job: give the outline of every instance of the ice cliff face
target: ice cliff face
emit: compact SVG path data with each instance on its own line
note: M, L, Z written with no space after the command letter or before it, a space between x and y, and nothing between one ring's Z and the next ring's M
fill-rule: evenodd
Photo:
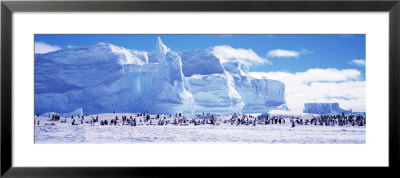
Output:
M248 66L242 64L238 62L229 62L223 64L227 72L229 72L233 78L235 88L242 98L242 99L245 104L243 108L242 112L247 113L258 113L268 111L273 109L278 110L287 110L285 98L285 85L281 82L276 80L266 79L256 79L252 77L248 76Z
M140 96L144 96L143 101L144 103L151 102L146 106L141 110L149 110L153 113L171 113L171 111L178 111L181 113L193 113L194 109L194 99L190 91L190 87L188 82L183 74L182 69L182 64L180 56L175 52L172 51L163 44L159 37L156 47L156 56L158 60L157 71L154 72L155 75L145 76L150 78L143 79L141 85L144 89L144 93ZM154 102L153 98L157 99ZM147 72L144 69L143 72Z
M210 48L205 50L196 50L184 52L181 53L183 64L183 70L191 86L192 92L196 102L196 112L232 112L255 113L259 113L275 109L287 110L285 98L285 88L284 84L276 80L264 79L256 79L248 76L248 66L242 64L238 62L231 62L221 63L219 59L213 55L213 52Z
M181 113L188 114L206 112L240 112L249 113L264 112L274 109L287 110L284 94L285 88L284 83L274 80L253 78L247 75L249 67L237 62L221 63L221 60L214 55L212 48L200 50L195 50L180 52L175 52L165 46L159 38L154 52L149 52L130 50L110 44L100 43L85 47L73 47L45 54L35 54L35 114L40 114L48 112L67 113L81 107L85 113L100 113L116 111L121 112L144 112L169 114L174 113Z
M226 72L219 59L214 56L211 49L207 49L203 50L196 50L181 52L180 54L182 58L183 67L183 71L189 82L196 104L195 113L207 112L240 112L244 105L240 96L235 89L234 82L228 72Z

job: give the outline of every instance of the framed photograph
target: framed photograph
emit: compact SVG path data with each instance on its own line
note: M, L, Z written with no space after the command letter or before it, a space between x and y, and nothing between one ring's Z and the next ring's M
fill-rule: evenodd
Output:
M235 171L240 170L240 175L258 174L283 168L294 169L301 167L358 168L353 174L368 174L372 171L396 171L399 162L398 107L399 34L400 4L396 1L200 1L2 1L1 9L1 176L12 177L89 177L168 176L207 175L211 173L238 175ZM340 175L340 171L328 170L334 174ZM253 168L248 171L237 167ZM290 171L292 175L298 175L297 171Z

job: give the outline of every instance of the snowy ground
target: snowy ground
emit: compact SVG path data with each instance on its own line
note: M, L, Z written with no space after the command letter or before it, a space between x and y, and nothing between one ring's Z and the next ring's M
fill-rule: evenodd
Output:
M225 143L230 142L253 143L298 143L302 144L315 143L341 144L345 143L358 144L365 143L366 131L364 126L329 126L297 125L293 129L288 119L286 119L286 124L263 125L259 124L255 126L251 125L232 125L229 123L224 123L224 120L229 120L230 116L217 116L217 125L206 124L196 126L192 124L185 126L177 126L170 124L161 126L157 125L158 119L152 119L152 125L142 123L137 126L122 125L122 120L116 125L101 125L98 123L93 124L87 123L82 124L78 118L74 117L76 121L79 125L72 125L72 118L66 118L67 123L60 122L66 119L61 117L60 121L52 121L47 117L39 117L35 116L35 143L155 143L169 143L210 142ZM121 115L125 115L129 119L130 115L142 120L144 116L137 116L133 114L123 113L108 113L96 115L86 116L84 121L88 121L93 117L99 116L99 120L107 120L109 121L117 116L121 119ZM166 116L167 120L173 120L174 116L170 117ZM189 115L188 119L195 117ZM156 118L152 114L151 118ZM163 114L160 118L164 118ZM36 124L39 120L39 125Z

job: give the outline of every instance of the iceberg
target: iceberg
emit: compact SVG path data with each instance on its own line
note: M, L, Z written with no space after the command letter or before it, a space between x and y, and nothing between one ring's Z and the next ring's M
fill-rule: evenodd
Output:
M351 114L352 112L352 110L345 110L341 108L340 108L338 103L305 103L303 112L305 113L322 114L335 114L335 115L344 113L345 114Z
M66 113L71 111L71 108L82 108L88 113L104 113L116 111L119 112L144 112L170 114L171 113L182 113L189 114L193 112L194 106L194 99L190 92L190 88L187 81L182 72L181 63L179 55L168 48L159 39L156 48L158 63L148 63L148 57L146 52L131 50L104 43L98 43L94 45L86 47L77 47L69 48L45 54L35 55L35 114L39 114L49 112Z
M148 112L154 114L172 114L176 113L189 114L206 112L221 113L264 113L270 110L288 110L285 99L285 85L279 81L267 79L256 79L248 75L249 67L239 62L223 62L213 54L212 48L175 52L169 48L158 38L155 50L150 52L129 49L102 42L89 46L68 48L44 54L35 54L35 115L49 112L68 113L75 108L80 108L88 114L118 112Z

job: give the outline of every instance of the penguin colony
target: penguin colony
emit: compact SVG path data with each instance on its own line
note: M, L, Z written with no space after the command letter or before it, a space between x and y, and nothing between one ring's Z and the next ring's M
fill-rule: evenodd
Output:
M180 113L175 113L175 115L153 115L153 117L148 113L137 113L129 115L119 115L114 111L115 118L100 120L98 116L93 116L86 114L62 118L59 114L53 114L48 116L50 121L55 121L52 123L46 123L43 125L55 125L57 121L64 124L79 125L84 125L117 126L144 126L148 125L159 126L171 125L176 126L187 126L192 125L196 126L207 125L218 125L222 124L235 126L244 125L248 126L267 125L279 124L280 125L288 125L292 128L303 125L324 126L366 126L366 117L361 115L345 115L343 112L342 115L326 115L314 116L310 119L308 118L294 117L294 116L287 118L290 123L286 123L285 118L273 116L271 117L267 115L265 116L259 115L255 117L251 115L244 114L240 116L234 115L229 119L221 120L216 115L210 114L196 115L196 117L189 119ZM34 125L42 125L38 119ZM41 117L38 114L37 117Z

